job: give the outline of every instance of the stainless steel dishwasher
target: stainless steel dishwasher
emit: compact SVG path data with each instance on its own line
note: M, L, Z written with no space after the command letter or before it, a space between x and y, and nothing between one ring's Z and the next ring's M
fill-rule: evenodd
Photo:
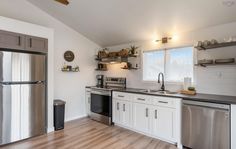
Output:
M188 100L183 100L182 111L182 143L185 147L195 149L230 149L230 105L205 102L192 101Z

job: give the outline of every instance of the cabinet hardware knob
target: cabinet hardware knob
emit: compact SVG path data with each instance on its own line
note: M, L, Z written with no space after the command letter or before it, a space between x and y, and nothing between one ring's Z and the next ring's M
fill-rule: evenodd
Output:
M18 45L21 46L21 36L18 36Z
M146 117L148 117L148 108L146 108Z
M30 38L30 48L32 48L32 38Z
M137 100L145 101L145 99L141 98L137 98Z
M119 110L119 103L117 103L117 110Z
M168 102L162 101L157 101L160 103L168 104Z
M155 110L155 119L157 119L157 110Z

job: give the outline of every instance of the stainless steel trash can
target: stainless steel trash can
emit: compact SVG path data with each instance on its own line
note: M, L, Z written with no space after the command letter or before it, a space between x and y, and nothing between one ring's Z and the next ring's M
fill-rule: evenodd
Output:
M64 122L65 110L65 106L66 102L62 100L57 99L55 100L54 101L54 127L55 131L59 130L64 129Z

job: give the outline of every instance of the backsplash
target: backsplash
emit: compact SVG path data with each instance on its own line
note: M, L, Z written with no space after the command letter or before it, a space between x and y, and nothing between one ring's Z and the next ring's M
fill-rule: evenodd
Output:
M194 85L196 86L197 92L201 93L216 94L225 95L229 95L236 96L236 66L212 66L210 67L194 67ZM119 50L126 47L133 45L139 46L141 51L148 50L162 49L165 48L186 46L193 45L196 41L209 39L207 40L215 39L221 41L226 37L232 36L236 36L236 32L235 27L236 27L236 23L231 23L218 26L212 27L189 33L183 33L180 40L176 43L170 43L165 45L161 45L149 42L142 42L132 43L109 47L112 50ZM142 81L142 69L136 70L123 70L119 68L123 65L121 64L113 64L108 66L108 72L100 72L106 76L123 77L127 77L127 87L138 88L159 89L159 84L154 82L146 82ZM236 46L230 47L215 49L204 51L197 51L195 48L195 62L199 59L207 59L230 58L236 58ZM166 84L166 89L174 91L182 89L182 84Z

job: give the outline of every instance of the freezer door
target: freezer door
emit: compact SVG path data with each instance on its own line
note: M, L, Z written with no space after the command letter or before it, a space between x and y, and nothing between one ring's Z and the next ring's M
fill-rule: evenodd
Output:
M38 81L44 81L46 73L45 74L46 68L46 57L45 55L33 54L28 54L22 53L20 54L21 60L21 81L31 82Z
M44 55L35 54L21 53L5 51L0 51L0 82L28 82L41 81L45 81L45 77L46 73L45 74L46 68L46 56Z
M12 52L0 51L0 82L16 82L21 81L21 60L20 53Z
M45 88L44 84L25 84L21 85L1 85L0 88L0 141L0 145L9 143L24 139L43 134L45 133L46 123L46 117L45 113L46 109L45 102Z

